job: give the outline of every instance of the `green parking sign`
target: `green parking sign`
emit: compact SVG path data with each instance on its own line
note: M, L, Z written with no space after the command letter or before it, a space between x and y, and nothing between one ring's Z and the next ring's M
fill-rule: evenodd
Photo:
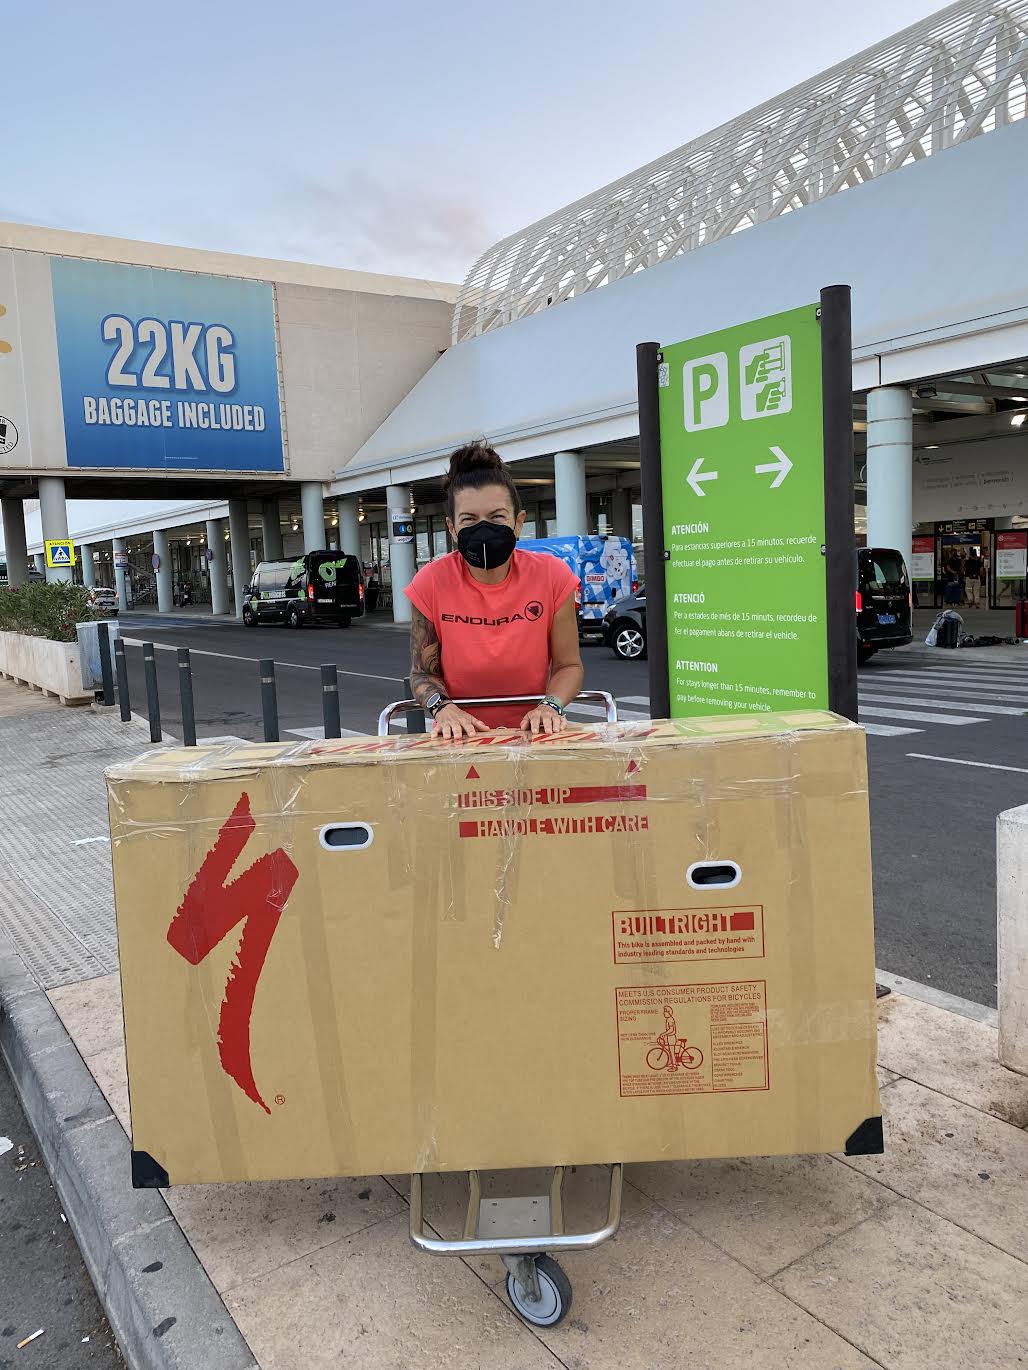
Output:
M834 450L826 462L823 301L668 346L642 345L640 351L640 406L647 557L647 621L651 662L651 711L673 717L830 708L855 716L855 642L846 645L846 605L853 639L852 429L848 374L848 290L845 294L845 360L836 359L837 402L845 389L846 413L832 426Z

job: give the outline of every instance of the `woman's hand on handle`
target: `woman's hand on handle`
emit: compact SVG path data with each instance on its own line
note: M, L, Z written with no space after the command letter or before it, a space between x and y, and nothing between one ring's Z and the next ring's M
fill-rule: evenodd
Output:
M540 704L531 710L522 720L521 729L527 732L532 736L541 736L557 734L565 730L567 723L566 718L548 705Z
M440 710L433 719L432 735L446 741L461 744L465 737L471 738L477 734L490 732L488 725L463 710L455 704L450 703Z

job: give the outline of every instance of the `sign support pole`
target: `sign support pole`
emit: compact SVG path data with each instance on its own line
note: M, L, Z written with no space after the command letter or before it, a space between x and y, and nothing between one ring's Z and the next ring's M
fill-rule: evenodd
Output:
M831 711L858 722L857 673L855 620L856 556L854 529L854 486L853 473L851 287L837 284L820 290L820 307L823 411L828 702Z
M668 719L671 715L666 606L666 577L658 386L659 345L653 341L636 345L640 440L640 464L643 523L648 673L651 718Z

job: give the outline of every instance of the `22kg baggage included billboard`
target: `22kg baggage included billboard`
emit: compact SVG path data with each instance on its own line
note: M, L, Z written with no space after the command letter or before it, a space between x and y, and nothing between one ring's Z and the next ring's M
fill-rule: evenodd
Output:
M220 470L282 472L284 461L273 289L271 283L137 266L57 257L50 260L68 465L72 467L157 469L167 471Z
M515 734L485 734L456 749L424 736L282 744L225 744L152 753L107 773L137 1185L829 1151L880 1151L865 735L829 713L783 714L585 728L529 745Z

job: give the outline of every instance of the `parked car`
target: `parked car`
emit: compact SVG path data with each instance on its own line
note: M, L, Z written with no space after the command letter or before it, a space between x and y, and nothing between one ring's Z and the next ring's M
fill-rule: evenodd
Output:
M110 617L118 617L120 606L119 596L115 588L101 586L90 587L88 599L90 606Z
M635 660L645 658L647 653L645 591L640 590L617 601L607 612L603 620L603 640L621 660Z
M258 565L245 592L243 611L244 626L251 627L266 623L280 623L295 629L319 623L348 628L353 618L363 616L365 609L365 586L358 557L319 550L291 560L265 561Z
M864 664L877 650L905 645L912 642L910 581L901 553L897 549L879 548L863 548L857 552L858 574L855 600L858 664Z
M520 550L553 555L565 562L579 581L576 599L580 635L603 633L604 617L612 605L638 589L638 570L634 548L629 539L612 535L575 535L536 539L521 539L518 545Z

